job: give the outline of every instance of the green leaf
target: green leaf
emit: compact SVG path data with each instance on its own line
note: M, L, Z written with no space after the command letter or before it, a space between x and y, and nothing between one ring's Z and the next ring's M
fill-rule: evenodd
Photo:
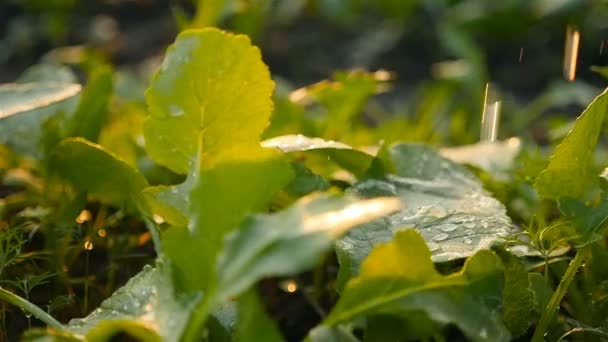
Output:
M255 291L251 290L241 295L238 301L238 319L235 340L244 342L249 341L255 336L255 341L265 342L284 341L275 322L267 316L263 304Z
M272 276L284 276L299 273L314 266L324 252L331 248L333 240L352 227L395 211L399 208L399 201L394 198L379 198L371 200L358 200L354 198L333 196L309 196L300 200L290 208L271 215L258 215L247 220L242 227L227 237L223 251L218 259L217 270L219 277L220 298L225 299L238 295L261 279Z
M432 253L432 260L439 262L468 257L481 249L487 249L501 238L518 232L506 214L506 210L500 202L490 196L483 188L481 183L464 167L441 157L431 149L422 145L408 144L398 144L388 149L383 157L385 169L391 172L382 179L369 179L356 184L351 190L364 197L397 196L402 200L403 205L398 213L353 229L335 244L341 266L339 278L342 282L357 272L360 263L378 243L390 241L395 233L403 228L414 227L422 234Z
M572 198L563 198L559 200L559 208L562 213L572 221L578 235L577 242L580 245L588 244L599 239L608 223L608 196L603 193L599 203L593 207L589 207L582 202Z
M147 323L144 323L128 319L113 319L102 321L88 332L86 336L86 341L95 342L105 342L111 340L123 338L139 341L162 342L163 340L157 333L154 328Z
M608 79L608 67L604 66L605 67L597 66L591 66L591 70L595 72Z
M534 294L534 309L536 313L541 314L545 311L553 293L553 289L551 289L547 283L547 279L541 273L535 272L530 272L528 275L529 283L530 281L531 288Z
M162 65L145 94L150 113L145 123L144 131L147 150L152 159L178 173L185 174L196 168L198 159L208 168L215 163L222 152L235 149L236 146L251 146L259 144L259 137L268 124L272 108L271 98L273 86L268 69L262 61L259 49L251 45L249 39L243 35L232 35L215 29L188 30L180 34L175 42L168 50Z
M73 97L79 93L81 89L80 84L69 83L47 82L37 82L35 83L18 83L4 84L0 86L0 103L2 107L0 111L0 119L2 119L18 114L46 107L52 104L60 102Z
M291 195L298 198L316 191L320 191L327 190L330 186L329 182L323 177L315 173L299 162L294 162L291 164L295 175L292 181L290 182L285 190Z
M397 232L393 241L376 247L362 265L360 275L349 282L340 299L323 324L329 326L345 323L360 317L370 317L378 314L405 317L412 311L424 312L434 321L441 324L455 324L471 341L509 341L510 334L503 324L497 301L501 294L503 269L500 260L489 251L480 251L468 260L461 271L444 277L435 270L430 253L421 235L413 229Z
M352 335L353 334L341 326L335 327L320 326L313 329L308 336L305 341L308 342L359 342L359 339Z
M60 64L42 63L29 67L21 74L17 80L18 83L49 82L66 83L64 84L73 83L77 83L78 79L69 67Z
M515 338L523 335L530 326L531 314L534 308L534 293L528 277L528 273L523 263L519 259L502 248L497 247L493 250L501 259L505 268L505 284L502 296L504 323Z
M77 96L81 89L80 84L70 83L46 82L35 82L37 83L10 84L0 85L0 144L6 144L12 147L15 151L37 157L41 157L42 128L45 122L58 113L63 112L68 113L72 111L76 104Z
M597 181L593 166L593 155L602 127L608 107L608 90L605 90L602 94L598 95L577 119L573 128L568 135L556 148L546 169L542 171L535 183L535 187L541 197L555 199L566 197L584 199L590 190L595 188Z
M440 331L440 326L434 322L422 311L412 311L407 314L407 317L399 317L387 315L380 315L368 318L366 327L364 341L390 341L413 340L425 340L430 339Z
M139 171L100 146L81 138L69 138L62 141L53 151L51 159L51 168L59 175L80 191L84 192L106 203L115 205L119 207L125 206L133 208L142 205L142 197L141 192L147 185L147 181Z
M296 95L291 96L301 103L305 103L314 100L324 106L327 115L324 127L322 137L333 139L341 137L348 132L353 125L353 119L362 111L367 99L377 91L382 78L376 74L362 71L356 71L348 72L341 71L333 73L333 80L328 80L322 81L305 88L300 89Z
M73 333L87 336L92 335L100 337L122 330L132 331L136 334L142 333L149 334L154 333L164 341L178 341L189 318L192 309L199 299L191 296L183 296L178 299L174 295L174 291L167 263L158 262L156 267L147 266L138 274L132 278L109 298L102 302L100 306L85 318L71 320L66 329Z
M326 140L315 137L309 137L299 134L295 135L285 135L265 140L261 143L263 147L270 148L276 148L285 153L290 153L312 151L318 151L326 155L327 158L335 162L346 170L353 173L356 177L363 177L370 167L373 160L374 156L362 151L357 150L346 144L331 140Z
M108 67L101 67L94 70L89 77L88 83L82 94L77 108L70 120L70 136L75 136L82 137L93 142L97 142L103 125L107 116L108 106L112 93L112 88L113 78L112 69Z
M163 249L174 263L176 275L180 289L189 290L204 288L215 282L215 259L222 246L224 236L238 226L248 214L264 209L276 192L288 184L291 177L288 163L280 159L271 151L260 149L250 150L248 154L235 156L234 163L223 163L201 173L194 182L193 189L189 193L189 203L188 228L179 228L169 229L163 236Z
M520 138L511 138L505 141L487 142L482 142L470 145L445 148L440 149L439 153L444 157L460 164L468 164L487 171L499 180L508 180L509 176L508 172L512 169L515 159L521 150L522 145Z
M144 125L147 151L154 160L178 173L188 173L188 177L182 185L147 189L148 201L159 201L153 206L174 223L187 223L187 228L177 227L168 230L163 236L163 251L172 260L179 290L188 291L208 288L214 284L216 257L222 246L224 235L237 227L248 214L265 209L275 193L287 185L292 176L288 163L282 159L278 152L262 148L259 144L261 135L268 123L272 107L271 96L274 85L258 49L252 46L246 36L229 34L216 29L189 30L179 35L176 41L168 50L164 61L146 93L150 114Z

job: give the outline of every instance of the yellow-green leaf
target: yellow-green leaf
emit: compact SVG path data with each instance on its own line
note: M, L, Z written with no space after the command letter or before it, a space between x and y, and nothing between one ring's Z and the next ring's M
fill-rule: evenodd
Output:
M608 89L596 97L577 119L573 128L563 141L557 146L546 169L542 171L535 183L535 187L542 197L556 199L566 197L582 199L597 183L597 175L593 173L593 153L597 144L608 107Z

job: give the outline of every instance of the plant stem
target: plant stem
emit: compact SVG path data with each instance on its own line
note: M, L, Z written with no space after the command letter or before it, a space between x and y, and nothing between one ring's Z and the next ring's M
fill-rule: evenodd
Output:
M30 313L41 321L45 323L49 326L58 329L63 329L62 324L55 319L50 315L39 307L23 298L15 294L0 287L0 299L12 304L20 308L25 311Z
M559 284L542 314L531 341L534 342L540 342L544 341L544 336L547 330L554 319L558 308L577 272L580 267L584 262L589 254L589 247L585 246L578 250L574 258L570 263Z
M208 317L209 312L213 304L213 298L214 296L211 292L213 291L207 291L209 292L204 294L202 300L195 306L188 322L180 340L183 342L197 341L200 340Z

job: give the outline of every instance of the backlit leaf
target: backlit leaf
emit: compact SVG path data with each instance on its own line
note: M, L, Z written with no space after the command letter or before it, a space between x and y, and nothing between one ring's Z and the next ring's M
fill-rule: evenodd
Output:
M79 190L84 192L107 203L119 206L127 206L136 207L142 203L141 192L147 185L147 181L139 171L106 150L101 146L88 141L82 138L69 138L62 141L53 151L51 163L53 170Z
M573 128L567 136L556 148L547 167L536 180L535 187L542 197L555 199L569 197L583 199L587 193L597 185L597 176L593 172L593 154L601 131L608 107L608 90L605 90L602 94L598 95L577 119Z
M357 273L359 265L377 243L390 241L396 232L404 228L415 227L426 241L431 252L433 261L439 262L468 257L481 249L486 249L501 238L518 232L506 214L506 210L502 204L487 193L475 176L464 167L441 157L430 148L420 145L398 144L388 149L385 158L385 169L389 171L384 178L364 180L353 187L353 191L359 195L370 198L381 196L398 196L403 204L399 212L381 219L365 224L350 231L335 244L341 266L341 282Z
M489 251L480 251L468 260L461 271L444 277L436 271L431 258L431 254L420 234L414 230L409 229L397 233L393 241L377 246L362 264L360 275L348 282L342 296L323 324L329 326L346 323L357 318L385 314L405 317L412 311L423 312L432 320L441 324L455 324L471 341L509 341L510 335L502 322L502 316L498 310L502 285L503 270L501 261Z

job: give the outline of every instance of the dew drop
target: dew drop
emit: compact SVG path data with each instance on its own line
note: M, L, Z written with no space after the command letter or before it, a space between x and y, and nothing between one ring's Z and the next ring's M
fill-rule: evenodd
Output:
M184 111L180 106L176 105L171 105L169 108L170 116L173 117L179 117L183 115L184 113Z
M429 249L429 251L433 252L439 250L440 248L441 247L437 244L432 242L428 242L427 245L427 246Z
M435 241L443 241L449 238L449 235L446 233L442 233L435 235L432 239Z
M433 206L429 208L428 213L432 216L436 218L442 218L446 216L447 215L447 211L443 207L436 205L438 206Z
M440 229L444 232L451 232L457 229L458 227L457 225L451 224L446 224L440 227Z

